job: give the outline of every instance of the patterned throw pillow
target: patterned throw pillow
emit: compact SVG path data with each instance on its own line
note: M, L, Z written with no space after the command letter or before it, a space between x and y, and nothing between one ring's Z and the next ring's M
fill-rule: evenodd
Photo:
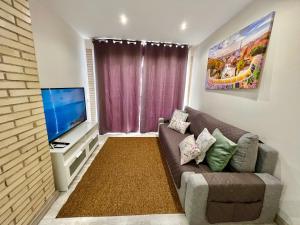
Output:
M181 134L185 134L187 128L189 127L190 123L191 122L185 122L177 120L174 120L172 119L168 126L168 127L181 133Z
M201 151L196 143L195 138L194 140L194 135L189 135L191 136L187 136L182 142L180 142L179 146L181 154L181 165L183 165L189 162L197 157L201 152Z
M199 156L195 158L195 160L197 164L201 163L204 159L207 151L216 141L216 140L210 133L207 129L208 128L204 128L204 129L199 135L196 141L196 143L200 149L201 151L200 155Z
M188 116L188 114L180 110L175 110L172 116L172 119L170 120L175 120L185 122L187 120Z

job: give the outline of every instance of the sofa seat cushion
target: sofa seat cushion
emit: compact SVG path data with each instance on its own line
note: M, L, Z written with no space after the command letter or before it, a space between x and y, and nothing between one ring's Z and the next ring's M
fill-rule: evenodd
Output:
M263 203L260 200L259 202L241 203L235 202L231 203L215 202L209 202L207 205L207 211L206 215L208 222L212 224L219 223L227 223L251 221L258 219L261 213L261 211ZM223 212L221 213L218 212Z
M209 192L207 202L207 208L206 212L207 218L210 223L232 222L249 221L257 219L260 215L263 204L265 191L265 184L261 178L252 173L227 173L223 172L221 173L207 173L203 175L207 182L209 187ZM221 214L217 212L223 212Z
M184 165L180 165L181 156L180 154L179 143L188 136L192 134L189 133L181 134L169 128L168 129L168 124L161 124L159 128L159 139L161 147L160 149L163 156L164 160L166 160L168 166L172 177L177 187L180 188L181 182L181 176L183 172L191 172L200 173L211 172L208 166L204 164L197 165L194 160Z
M208 183L209 187L209 201L220 202L238 202L242 203L247 202L253 202L262 201L264 198L265 184L256 174L252 173L245 173L223 172L219 173L215 172L213 173L203 174L203 175Z

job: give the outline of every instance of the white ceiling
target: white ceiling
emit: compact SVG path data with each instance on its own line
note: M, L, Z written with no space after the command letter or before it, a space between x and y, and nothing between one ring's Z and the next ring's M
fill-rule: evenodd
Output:
M194 44L198 44L206 38L217 29L249 4L253 0L111 0L107 1L99 0L41 0L50 7L85 38L96 37L105 37L144 40L172 42ZM124 26L120 24L119 17L123 12L128 18L128 24ZM184 32L180 30L180 25L183 21L187 21L187 28Z

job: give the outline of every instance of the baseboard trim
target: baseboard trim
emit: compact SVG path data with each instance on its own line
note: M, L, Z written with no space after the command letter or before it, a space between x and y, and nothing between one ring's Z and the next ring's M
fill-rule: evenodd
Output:
M282 217L277 214L275 218L275 221L277 225L289 225Z
M42 208L38 211L37 215L35 216L30 224L31 225L38 225L39 223L46 214L50 208L56 200L58 197L60 193L57 191L55 191L51 196L45 203Z

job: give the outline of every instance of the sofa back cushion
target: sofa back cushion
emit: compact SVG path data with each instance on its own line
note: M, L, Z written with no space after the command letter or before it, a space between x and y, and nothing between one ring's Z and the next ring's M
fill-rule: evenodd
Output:
M189 122L191 123L189 127L189 132L195 135L195 138L199 137L198 136L202 131L205 127L203 127L201 121L200 122L199 117L200 111L199 111L187 106L186 108L185 106L185 112L189 114L188 115L187 122Z
M237 144L237 147L236 152L233 156L230 162L231 169L232 167L234 171L243 172L255 172L255 168L257 159L258 147L259 141L258 136L251 133L245 133L239 140Z
M238 142L239 138L248 132L228 124L221 121L205 113L199 111L187 106L185 110L189 115L187 121L191 123L190 126L190 132L194 134L196 139L203 130L205 128L207 128L210 133L213 133L216 128L218 128L223 134L225 136L229 139L236 143Z

